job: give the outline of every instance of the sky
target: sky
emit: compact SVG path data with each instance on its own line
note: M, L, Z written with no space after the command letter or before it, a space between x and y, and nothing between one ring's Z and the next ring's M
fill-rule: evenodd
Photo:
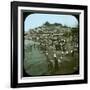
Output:
M54 14L44 14L34 13L36 14L31 14L26 17L24 24L24 30L26 31L30 31L28 30L33 29L37 27L42 26L45 22L49 21L48 22L52 24L55 23L59 23L63 25L66 25L70 27L76 27L74 26L78 25L78 21L74 16L70 15L66 15Z

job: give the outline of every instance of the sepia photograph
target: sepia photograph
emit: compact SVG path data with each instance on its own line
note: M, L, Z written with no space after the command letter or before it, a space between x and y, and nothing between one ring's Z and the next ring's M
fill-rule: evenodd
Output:
M30 14L25 18L24 25L24 67L23 65L24 69L23 75L26 76L37 76L54 75L62 75L75 74L79 74L79 19L79 15L58 14L48 14L36 13L32 13L34 14Z

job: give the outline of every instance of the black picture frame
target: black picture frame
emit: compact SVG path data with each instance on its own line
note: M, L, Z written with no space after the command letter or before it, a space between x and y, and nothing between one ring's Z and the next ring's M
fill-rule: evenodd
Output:
M88 79L87 64L88 66L87 62L88 64L87 59L87 24L88 26L87 19L87 15L88 9L87 11L87 6L81 5L74 5L60 4L44 3L28 2L22 2L15 1L11 2L11 87L13 88L24 87L28 87L43 86L61 85L76 84L80 84L87 83ZM66 80L62 80L58 81L60 80L56 81L58 80L53 81L49 81L37 82L39 81L35 82L27 82L23 83L25 82L20 83L18 79L19 75L18 77L19 74L18 73L19 64L18 66L18 52L19 54L18 49L19 49L18 44L18 39L19 41L18 34L19 36L18 28L19 24L18 23L18 12L19 14L18 8L21 7L29 7L44 8L60 9L66 10L68 9L72 10L70 9L75 10L81 10L83 13L83 19L84 21L82 26L80 27L83 27L83 46L84 44L83 49L84 49L83 56L82 56L84 60L83 61L84 65L83 68L82 72L83 70L83 79L76 79L70 80L72 79L68 80L70 79ZM23 55L22 58L23 60ZM23 24L22 22L21 24ZM42 11L43 13L43 10ZM28 13L27 14L28 16Z

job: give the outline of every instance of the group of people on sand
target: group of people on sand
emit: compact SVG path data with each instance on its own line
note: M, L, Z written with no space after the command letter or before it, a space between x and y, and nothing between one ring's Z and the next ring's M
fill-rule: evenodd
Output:
M48 63L48 67L53 67L51 68L55 71L53 72L57 72L57 70L58 70L60 65L63 61L63 57L65 57L65 56L70 54L71 55L73 56L74 54L74 50L73 49L69 50L68 51L67 44L67 40L66 39L62 39L52 40L50 38L51 42L52 43L48 42L50 40L47 40L47 42L43 40L45 39L41 39L41 41L40 39L38 43L35 43L34 42L33 47L41 51L41 53L43 53L46 57Z

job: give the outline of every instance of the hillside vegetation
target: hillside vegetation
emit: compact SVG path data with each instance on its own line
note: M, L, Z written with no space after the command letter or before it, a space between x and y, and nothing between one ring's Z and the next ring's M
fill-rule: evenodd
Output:
M78 27L74 28L68 27L61 24L56 23L52 24L51 24L48 22L47 22L41 26L34 29L30 29L29 31L24 33L24 70L25 74L24 75L36 76L51 75L61 75L74 74L78 74L79 72L79 31Z

